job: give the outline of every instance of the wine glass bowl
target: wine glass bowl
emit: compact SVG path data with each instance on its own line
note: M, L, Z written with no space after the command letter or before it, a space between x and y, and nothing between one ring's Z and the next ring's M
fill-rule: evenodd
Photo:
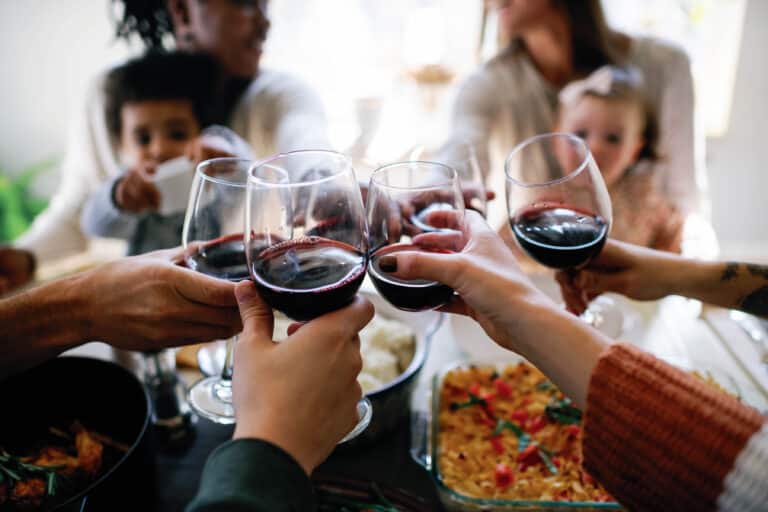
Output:
M435 309L447 303L453 296L453 289L441 283L423 279L405 280L386 272L381 263L383 257L402 251L457 252L463 247L464 202L456 170L444 164L424 161L415 161L390 164L377 169L371 176L367 201L367 217L370 231L371 261L369 267L369 275L378 292L395 307L408 311L419 311Z
M519 144L508 156L505 164L506 178L506 195L510 226L518 244L531 258L548 267L556 269L576 269L585 265L601 251L610 229L611 219L611 204L606 186L585 142L576 136L562 133L552 133L533 137Z
M245 209L247 176L253 162L247 159L233 158L217 158L202 162L197 166L190 194L182 235L186 265L191 269L216 278L235 282L249 278L243 232L243 217ZM197 413L217 423L230 424L235 422L235 412L232 403L232 363L235 337L227 341L226 361L221 375L201 379L188 390L188 401Z

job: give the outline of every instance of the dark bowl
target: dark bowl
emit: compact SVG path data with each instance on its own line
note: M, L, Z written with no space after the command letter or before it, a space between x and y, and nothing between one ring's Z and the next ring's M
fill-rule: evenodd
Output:
M89 510L143 510L150 504L154 493L154 465L147 431L150 419L150 402L144 386L132 373L115 364L100 360L80 357L59 357L8 379L0 384L0 399L4 412L4 419L0 424L0 446L12 453L23 451L50 437L47 430L52 426L64 426L77 419L88 429L110 437L130 447L127 453L118 455L117 459L101 476L80 492L49 506L49 510L71 511Z

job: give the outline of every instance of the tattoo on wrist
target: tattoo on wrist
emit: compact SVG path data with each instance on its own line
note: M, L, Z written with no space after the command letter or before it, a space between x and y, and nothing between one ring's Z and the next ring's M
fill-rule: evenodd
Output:
M753 264L745 264L748 271L752 276L761 277L765 280L768 280L768 266L759 265Z
M758 316L764 317L768 316L768 284L755 290L741 300L738 306L740 310Z
M733 279L737 277L738 271L739 263L733 262L727 262L723 271L721 275L721 281L728 281Z

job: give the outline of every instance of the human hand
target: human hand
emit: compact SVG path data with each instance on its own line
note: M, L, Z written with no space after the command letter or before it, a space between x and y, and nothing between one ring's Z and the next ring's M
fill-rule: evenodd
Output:
M179 266L183 261L183 249L170 249L119 260L71 277L73 287L83 291L82 307L86 318L83 339L101 340L119 348L144 351L231 337L241 330L240 316L237 309L233 283L207 276Z
M308 474L329 455L340 439L352 429L358 420L356 405L363 393L356 379L362 367L358 333L373 317L373 306L359 296L351 305L313 320L292 331L287 339L279 343L272 341L273 325L272 311L259 296L252 281L238 283L236 290L244 328L236 347L233 383L234 401L237 420L234 438L259 438L280 446L295 458Z
M155 164L140 164L130 169L117 183L114 196L117 206L122 210L134 213L140 213L146 210L155 210L159 207L160 201L160 193L150 178L155 173Z
M575 271L558 271L555 276L560 286L563 297L569 310L580 315L587 307L590 301L604 292L616 292L636 300L655 300L672 293L669 277L671 272L675 272L676 263L680 261L680 257L669 253L645 248L609 239L598 256L582 269Z
M0 247L0 296L15 289L31 280L33 276L35 268L35 257L31 252L11 247Z
M452 248L463 246L462 251L450 254L434 252L411 252L405 251L382 257L379 261L380 268L402 279L414 279L419 278L437 281L452 287L459 295L441 310L470 316L478 322L487 334L501 345L508 348L519 349L520 340L533 340L540 332L540 323L526 317L522 310L529 308L557 309L554 303L534 286L519 268L511 251L491 229L477 212L467 210L464 222L464 233L455 232L463 240L453 240L449 233L426 233L415 237L411 243L429 249ZM439 215L433 214L432 221L438 221Z

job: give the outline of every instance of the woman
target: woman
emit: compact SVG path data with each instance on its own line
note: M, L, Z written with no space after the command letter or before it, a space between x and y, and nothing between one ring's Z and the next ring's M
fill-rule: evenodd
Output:
M495 169L493 178L503 178L503 159L514 145L530 136L549 131L555 124L558 91L568 82L584 77L604 65L636 66L646 79L644 89L660 124L658 151L665 159L663 182L665 192L683 216L696 210L699 202L698 171L701 140L695 135L693 88L688 58L680 49L652 38L632 37L614 31L606 24L599 0L538 0L522 1L498 0L500 29L511 36L511 42L504 50L464 82L454 103L452 140L470 140L476 145L482 170ZM504 185L495 179L490 188L500 190ZM492 141L493 159L487 142Z
M178 49L210 53L215 57L224 71L216 112L219 122L229 125L250 144L256 156L304 148L328 148L326 120L320 100L306 85L290 76L260 68L261 50L269 28L265 1L215 0L112 0L123 6L116 27L116 35L127 39L137 35L148 49L162 47L164 40L173 39ZM73 137L61 170L62 184L45 212L38 217L31 228L18 242L19 247L32 251L40 261L50 260L83 250L87 247L87 240L80 228L81 209L87 198L102 182L119 175L121 171L115 156L117 143L107 129L102 89L103 73L93 83L84 114ZM202 144L193 155L199 161L218 152Z
M469 315L500 345L523 355L552 379L576 403L586 407L583 448L585 469L603 484L608 491L629 509L650 511L765 510L768 494L765 462L768 458L768 425L765 418L756 411L693 377L625 343L615 343L571 314L561 310L522 274L511 252L475 212L467 212L468 241L462 253L403 252L380 259L380 268L402 279L424 279L442 282L455 290L460 297L446 307L447 311ZM674 292L768 316L768 267L727 263L697 262L667 253L609 242L597 262L581 280L568 284L568 303L579 310L578 289L592 295L606 289L626 292L634 298L650 299Z

